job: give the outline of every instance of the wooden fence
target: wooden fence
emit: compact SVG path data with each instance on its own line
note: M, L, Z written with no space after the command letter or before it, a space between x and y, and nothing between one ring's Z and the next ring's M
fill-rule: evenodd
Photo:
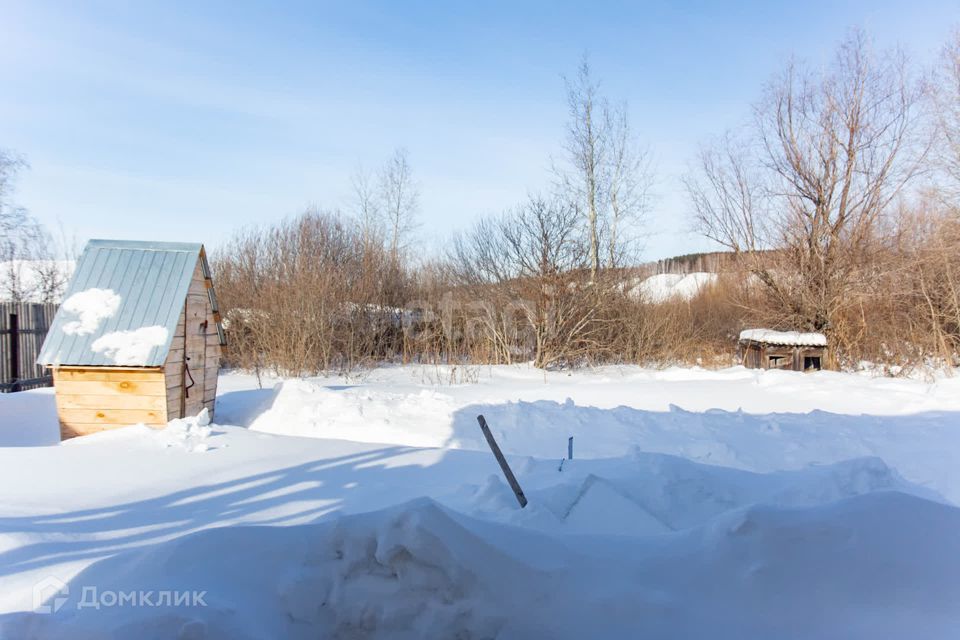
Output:
M56 312L58 305L52 304L18 303L0 302L0 392L9 392L51 385L52 379L43 368L35 364L45 337Z

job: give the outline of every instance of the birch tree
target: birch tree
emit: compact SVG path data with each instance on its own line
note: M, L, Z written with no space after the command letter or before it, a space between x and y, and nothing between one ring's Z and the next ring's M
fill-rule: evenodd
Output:
M383 167L378 175L380 195L380 211L388 237L388 250L393 261L397 262L408 235L417 227L416 218L419 207L419 188L414 179L408 152L402 148L398 148Z
M363 243L368 249L383 242L384 226L381 204L375 179L373 175L362 167L358 167L351 178L351 185L353 193L353 203L358 225Z
M626 103L617 107L605 109L604 118L608 155L603 174L608 210L608 221L607 254L609 267L617 267L633 256L634 242L640 238L633 225L640 223L648 207L653 176L650 153L638 143L634 136L629 121Z
M646 211L648 192L652 174L648 153L637 144L629 123L626 103L613 104L601 94L599 83L594 79L588 60L584 56L574 77L565 79L567 92L568 122L564 145L565 163L553 169L558 176L561 189L583 216L585 224L584 233L591 279L595 280L603 266L618 266L623 248L630 242L628 223L635 222Z
M564 182L578 206L582 207L586 217L586 240L588 248L591 278L595 280L600 268L600 236L599 211L602 198L601 185L601 175L608 156L607 141L602 124L603 99L599 97L599 88L592 78L588 61L584 57L574 79L567 79L567 95L569 118L565 149L572 168L571 175L564 175Z

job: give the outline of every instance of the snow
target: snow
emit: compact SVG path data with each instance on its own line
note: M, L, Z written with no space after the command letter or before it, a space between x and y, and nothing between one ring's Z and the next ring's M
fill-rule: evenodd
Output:
M495 367L477 384L440 387L422 384L398 370L376 372L362 384L343 385L341 380L288 380L260 393L256 417L243 425L267 433L425 447L483 449L487 446L476 425L476 415L484 414L501 448L508 453L558 459L566 454L566 437L575 436L575 456L616 457L636 449L681 455L689 459L747 470L774 471L865 456L879 456L903 471L911 471L915 483L936 483L960 503L960 469L954 469L955 452L941 445L956 431L942 410L960 411L960 379L944 379L932 384L910 380L873 378L833 372L809 374L736 368L714 371L675 368L662 371L606 368L592 373L550 374L546 385L541 374L519 377L515 368ZM229 387L235 379L229 375L220 381Z
M777 331L766 329L748 329L740 332L740 340L750 340L761 343L781 345L798 346L827 346L827 339L825 335L821 333L802 333L793 331L785 332Z
M121 297L110 289L92 288L71 295L62 305L60 309L78 317L64 324L62 328L63 332L69 335L88 335L97 331L101 323L115 314L119 308L121 301Z
M39 446L56 445L60 440L60 434L52 387L25 392L13 393L0 395L0 447Z
M25 430L38 430L36 446L0 447L0 638L210 638L421 637L956 638L960 629L960 469L960 378L897 380L828 372L805 374L782 371L610 368L566 374L516 366L477 369L474 384L436 386L429 380L450 378L428 368L393 366L358 379L266 380L262 390L251 375L221 375L215 423L206 416L175 421L161 431L138 425L48 446L41 425L55 421L49 390L0 396L0 436L5 444L29 444ZM110 606L77 608L86 586L107 593L201 591L206 606ZM484 413L530 501L521 510L476 426L476 414ZM69 584L64 606L54 614L33 613L32 587L49 576ZM572 434L576 457L559 465Z
M714 273L700 272L695 272L686 275L676 274L657 274L636 282L633 288L629 290L629 295L649 303L661 303L673 300L689 300L695 297L703 289L716 283L718 275Z
M184 537L167 544L122 554L91 567L79 577L80 584L98 584L116 591L151 591L157 578L179 568L177 579L163 583L171 588L203 590L206 607L176 610L113 607L91 612L63 609L65 615L14 619L10 627L47 637L94 638L99 628L123 629L123 638L303 638L326 637L401 638L575 638L592 637L823 638L951 638L956 632L960 541L950 535L960 527L958 510L903 494L875 493L803 510L763 506L734 511L704 526L661 537L609 539L602 547L594 540L542 540L504 526L490 525L422 499L373 513L343 517L337 521L283 528L219 528ZM223 549L250 550L240 563Z
M91 348L94 352L103 353L112 360L114 364L126 366L144 366L147 362L152 349L165 344L168 338L168 331L165 327L157 325L130 330L117 331L105 334L97 339L92 343Z

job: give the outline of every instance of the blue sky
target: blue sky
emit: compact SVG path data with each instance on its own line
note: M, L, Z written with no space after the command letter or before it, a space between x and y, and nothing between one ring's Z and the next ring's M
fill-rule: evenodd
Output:
M880 47L899 44L919 63L928 63L960 21L960 3L919 0L911 2L581 2L398 2L394 3L62 2L0 0L0 146L24 153L32 167L20 179L17 200L50 227L62 227L81 241L94 237L203 241L215 247L240 226L276 220L311 206L350 209L350 177L359 165L374 169L397 147L407 147L422 192L419 243L427 252L480 215L502 211L549 184L550 158L559 154L566 114L561 73L571 73L585 50L609 97L627 100L635 131L652 149L658 173L645 253L651 259L710 247L689 229L688 210L678 180L701 141L745 120L764 83L791 54L821 65L851 26L865 27Z

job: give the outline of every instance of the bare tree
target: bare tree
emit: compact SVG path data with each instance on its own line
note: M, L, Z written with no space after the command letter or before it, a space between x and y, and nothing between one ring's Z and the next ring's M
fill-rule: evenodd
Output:
M41 225L23 208L12 202L14 182L18 172L27 166L23 158L9 151L0 150L0 259L3 263L4 296L12 301L19 302L35 298L35 278L29 262L48 257L48 237Z
M876 236L878 222L903 188L917 174L924 151L913 143L917 127L919 91L908 76L905 59L900 53L872 54L865 35L855 31L838 49L830 68L818 74L792 62L771 82L756 109L746 141L735 142L728 136L719 146L702 151L697 172L686 181L696 221L703 233L736 252L743 252L750 269L768 291L784 322L810 330L829 331L839 309L849 301L859 278L870 270L865 267Z
M12 202L15 179L19 171L26 166L25 160L14 153L0 149L0 259L7 261L7 268L10 272L7 277L8 296L17 301L22 295L19 279L19 270L15 268L14 261L25 257L26 250L33 246L38 227L26 210Z
M40 227L40 237L35 250L32 252L33 260L32 267L34 274L34 288L32 297L36 302L57 303L61 300L81 251L75 236L69 236L61 224L56 235L44 227Z
M608 155L608 142L604 128L603 113L607 103L599 95L599 87L592 77L588 59L584 56L574 78L566 80L569 118L565 149L573 171L562 175L563 184L574 197L574 201L584 208L587 224L587 238L591 276L596 279L600 266L600 210L603 197L602 186L602 176Z
M960 198L960 29L957 29L942 50L939 62L933 74L930 93L932 97L938 136L937 154L942 168L952 183L949 190L954 199Z
M648 208L653 171L649 151L638 144L631 130L625 103L617 107L605 109L604 123L607 134L609 156L604 173L609 210L608 257L610 267L621 266L626 258L632 258L633 242L639 237L630 226L642 222L642 217Z
M362 167L358 167L351 179L351 185L353 190L355 210L363 242L369 247L382 242L384 232L380 197L373 176Z
M585 232L591 278L595 281L606 257L607 266L616 266L621 262L624 249L631 244L630 226L646 211L652 172L648 152L637 144L629 123L626 103L613 104L601 94L599 84L593 77L588 59L584 56L574 78L565 78L569 118L565 143L566 165L554 168L563 192L585 216Z
M494 344L502 360L509 363L516 353L528 354L538 368L572 363L599 352L594 336L598 328L597 317L601 299L595 295L586 295L582 289L586 283L585 270L589 263L588 251L580 235L580 215L572 205L563 200L531 197L528 202L501 217L482 219L470 231L456 240L450 262L457 274L456 282L470 289L473 300L468 305L475 313L471 320L484 331L487 339Z
M15 234L28 220L26 210L13 204L11 200L15 179L18 171L27 166L25 160L12 152L0 149L0 237L5 241Z
M71 269L68 261L75 258L75 252L62 232L60 238L55 240L44 226L35 219L26 209L15 204L12 200L15 180L19 171L29 166L23 158L12 152L0 149L0 261L2 265L2 297L17 302L58 302L63 294Z
M737 253L756 252L763 248L762 243L765 232L757 227L768 219L759 208L767 204L761 192L762 182L746 144L728 131L723 137L701 148L697 169L683 178L692 205L695 225L702 234Z
M419 206L419 188L414 179L407 151L402 148L396 150L381 170L379 174L380 200L380 209L388 235L388 252L395 262L399 260L399 255L410 232L416 228L416 217Z

